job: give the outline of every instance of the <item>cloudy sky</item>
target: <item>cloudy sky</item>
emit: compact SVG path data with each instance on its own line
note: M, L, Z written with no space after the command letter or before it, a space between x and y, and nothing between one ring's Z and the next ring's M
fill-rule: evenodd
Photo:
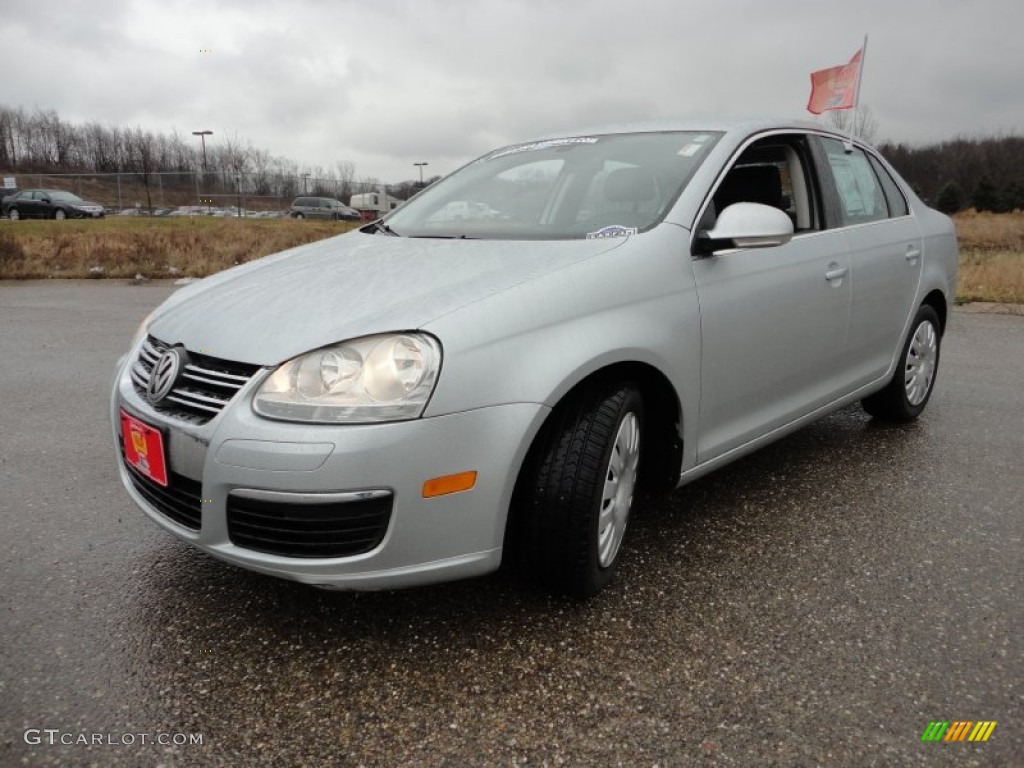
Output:
M185 0L62 0L58 3L0 0L0 104L56 110L65 119L135 126L162 132L208 129L217 137L234 136L304 164L331 166L338 160L355 163L357 176L393 182L416 177L415 161L429 161L428 175L447 173L485 150L549 132L617 122L720 114L806 116L810 71L846 62L869 34L862 97L879 123L879 139L921 143L957 136L1024 132L1024 4L1017 0L727 0L699 3L682 0Z

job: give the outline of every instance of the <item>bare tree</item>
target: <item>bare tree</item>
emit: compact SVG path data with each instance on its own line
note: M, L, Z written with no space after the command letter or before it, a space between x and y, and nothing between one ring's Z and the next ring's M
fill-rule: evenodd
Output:
M132 170L140 177L145 188L147 201L147 207L151 213L153 209L151 197L150 182L151 176L156 169L157 154L155 137L150 133L144 132L138 127L134 130L128 130L124 132L126 153Z
M250 156L254 177L254 194L264 196L270 194L270 170L273 159L271 155L268 151L264 150L253 149Z
M851 125L853 126L853 136L869 143L873 143L878 131L878 124L869 106L861 106L855 109L845 110L832 110L827 113L826 124L832 128L843 133L849 134Z
M353 184L355 180L356 172L355 165L350 161L337 161L335 164L337 171L338 189L337 193L339 198L346 204L350 201L353 191Z

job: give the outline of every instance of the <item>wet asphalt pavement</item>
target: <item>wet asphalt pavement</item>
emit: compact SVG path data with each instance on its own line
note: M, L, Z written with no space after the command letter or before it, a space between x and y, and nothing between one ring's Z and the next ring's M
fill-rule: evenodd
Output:
M203 556L160 530L131 505L117 478L105 404L111 369L141 318L173 289L167 285L57 282L0 285L0 477L0 766L653 765L792 766L1024 765L1024 613L1020 594L1024 583L1024 317L956 314L946 337L935 396L917 424L894 428L875 425L855 406L677 492L633 519L620 578L606 592L585 605L539 595L500 576L398 593L330 593L249 573ZM998 721L987 743L921 743L922 732L934 720ZM203 744L159 745L191 734Z

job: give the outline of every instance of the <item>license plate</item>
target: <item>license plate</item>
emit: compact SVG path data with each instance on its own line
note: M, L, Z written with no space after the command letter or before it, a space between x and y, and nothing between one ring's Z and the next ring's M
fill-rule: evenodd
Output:
M168 485L163 436L159 430L140 421L122 410L120 414L123 445L127 462L143 475L163 486Z

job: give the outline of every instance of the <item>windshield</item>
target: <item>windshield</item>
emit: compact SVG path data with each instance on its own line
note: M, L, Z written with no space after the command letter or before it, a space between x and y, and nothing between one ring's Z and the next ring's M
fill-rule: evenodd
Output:
M576 239L622 236L649 229L661 221L721 134L709 132L657 132L583 136L542 141L508 147L488 154L427 189L386 218L387 231L400 236L423 237L509 239Z
M62 191L49 191L50 200L70 202L82 202L81 198L71 193Z

